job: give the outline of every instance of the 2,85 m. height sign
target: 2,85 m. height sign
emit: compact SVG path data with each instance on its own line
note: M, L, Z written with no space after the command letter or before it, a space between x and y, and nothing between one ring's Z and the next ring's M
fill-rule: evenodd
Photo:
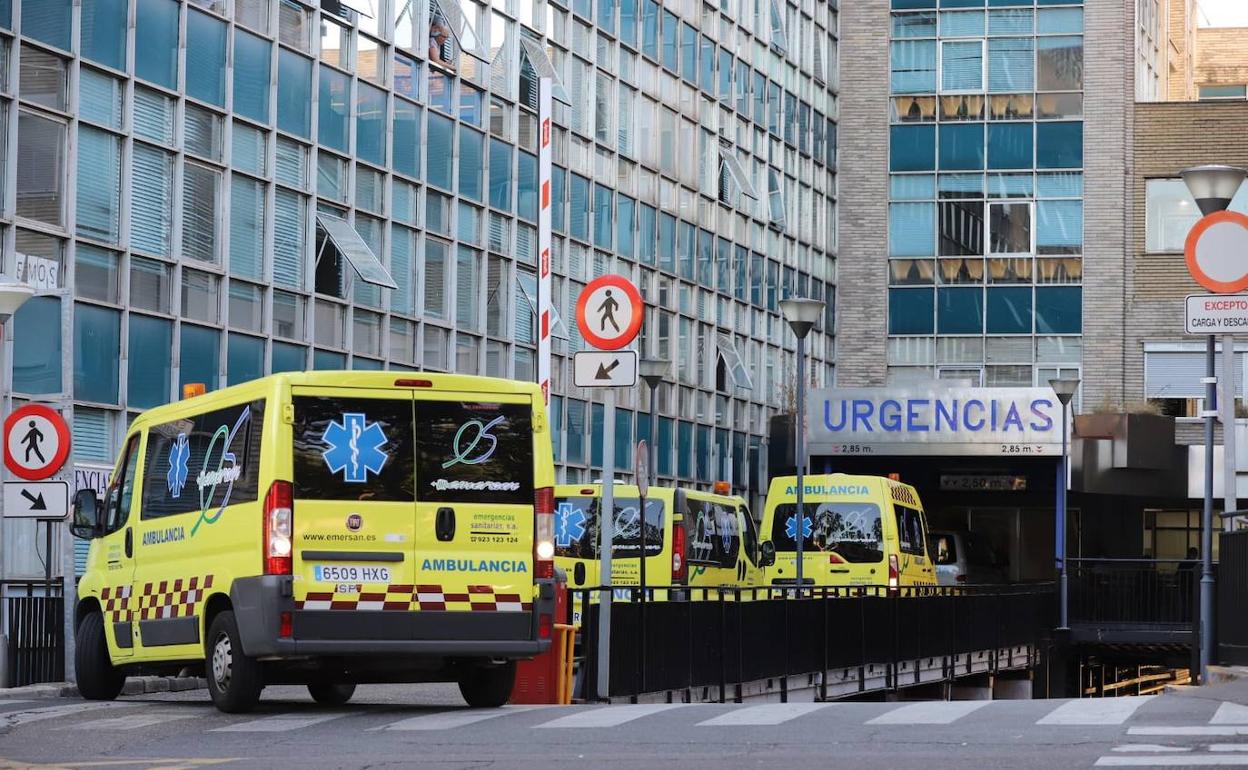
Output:
M1241 333L1248 332L1248 294L1218 295L1187 295L1185 303L1185 329L1188 334L1199 334L1203 335L1229 333Z

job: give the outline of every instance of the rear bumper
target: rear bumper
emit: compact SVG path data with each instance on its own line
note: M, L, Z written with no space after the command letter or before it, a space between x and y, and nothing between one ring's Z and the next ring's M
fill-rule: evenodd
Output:
M542 614L553 615L555 598L553 581L539 581L540 591L532 611L520 612L491 611L323 610L297 610L290 576L262 576L235 580L230 593L245 654L268 658L394 654L442 658L489 658L516 659L529 658L548 650L551 641L539 637L539 619ZM292 635L280 637L281 613L291 612Z

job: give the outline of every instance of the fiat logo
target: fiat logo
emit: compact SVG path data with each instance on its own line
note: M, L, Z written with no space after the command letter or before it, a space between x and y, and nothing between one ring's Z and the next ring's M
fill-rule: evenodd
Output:
M362 527L363 521L361 515L352 513L346 518L346 527L352 531L357 531Z

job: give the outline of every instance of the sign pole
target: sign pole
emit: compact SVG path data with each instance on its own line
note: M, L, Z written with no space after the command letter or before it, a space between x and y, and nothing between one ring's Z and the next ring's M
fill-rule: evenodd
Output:
M1208 669L1212 656L1212 608L1213 602L1212 539L1214 486L1214 424L1216 417L1216 359L1214 334L1206 337L1206 376L1203 380L1206 386L1205 402L1203 411L1205 448L1204 491L1201 531L1201 560L1199 637L1200 641L1200 680L1202 685L1208 683Z
M599 514L600 528L600 585L605 586L607 590L600 590L600 605L597 659L597 686L599 699L606 700L609 696L611 610L613 594L612 565L614 529L615 405L616 398L614 389L606 389L604 401L603 472Z
M1237 457L1236 414L1238 390L1237 384L1242 378L1238 376L1235 367L1235 353L1234 336L1228 332L1222 337L1223 369L1220 380L1223 384L1222 391L1222 401L1218 405L1221 412L1224 431L1224 511L1233 511L1238 509L1237 498ZM1233 521L1229 517L1224 519L1224 525L1229 528Z
M553 80L549 77L538 77L538 114L540 130L538 165L540 195L538 225L538 250L539 256L537 290L538 351L537 378L545 402L549 406L551 370L551 293L552 289L551 268L552 216L551 201L552 175L552 149L551 142L553 102L552 97Z

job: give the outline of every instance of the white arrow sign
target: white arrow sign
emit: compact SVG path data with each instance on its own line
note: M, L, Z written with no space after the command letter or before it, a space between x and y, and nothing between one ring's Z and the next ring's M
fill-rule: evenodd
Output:
M634 387L638 380L638 353L629 349L616 351L587 351L577 352L574 356L574 382L577 387Z
M69 513L69 498L68 483L62 481L38 482L12 481L3 483L3 517L9 518L65 519Z

